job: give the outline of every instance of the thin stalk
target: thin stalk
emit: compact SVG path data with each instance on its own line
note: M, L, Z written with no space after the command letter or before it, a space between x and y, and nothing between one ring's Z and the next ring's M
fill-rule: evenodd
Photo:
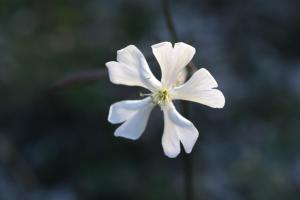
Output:
M171 13L170 5L168 1L169 0L161 0L162 7L164 16L166 21L166 23L169 33L171 34L172 42L176 42L178 41L178 37L173 20Z
M183 156L184 177L185 193L185 199L188 200L193 200L194 198L193 178L192 158L192 154L186 154L186 152ZM187 117L188 119L190 116L190 110L189 103L186 101L181 101L182 111L183 116ZM188 71L187 76L190 77L191 73L191 69L189 68L187 68Z
M184 182L185 200L193 200L194 198L193 193L194 195L193 186L193 178L192 180L193 175L192 164L192 158L191 154L186 154L186 152L183 156L183 162L184 178ZM178 37L173 20L171 13L170 5L168 0L161 0L164 15L166 22L166 24L172 39L172 42L176 42L178 41ZM182 101L182 112L185 117L189 117L190 113L189 108L189 103L185 101ZM188 79L191 75L194 70L195 72L195 67L193 63L189 63L186 69L187 69L187 77Z

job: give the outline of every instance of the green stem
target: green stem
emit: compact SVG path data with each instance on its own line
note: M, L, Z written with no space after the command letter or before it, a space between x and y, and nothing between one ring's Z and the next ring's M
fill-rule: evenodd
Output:
M188 200L193 200L194 198L193 193L193 185L192 178L193 174L192 165L192 158L191 154L185 154L183 155L183 159L185 178L185 199Z
M194 198L193 193L193 182L192 178L193 176L192 171L193 173L192 166L192 158L191 154L186 154L186 152L183 156L183 165L184 173L185 199L188 200L193 200ZM169 0L161 0L164 16L166 21L167 27L171 35L172 41L172 42L176 42L178 41L178 37L173 20L171 13L170 5L168 1ZM182 105L182 112L185 117L189 117L190 112L189 111L189 103L183 100ZM193 70L193 66L194 66L191 62L186 69L188 70L187 77L188 78L189 78Z
M173 20L171 13L170 6L168 0L161 0L164 16L166 21L167 27L171 35L172 41L172 42L176 42L178 41L178 37Z
M193 181L192 176L193 178L192 160L192 154L186 154L186 152L183 156L184 173L185 181L184 179L185 187L185 199L188 200L193 200L194 198L193 193L194 195ZM190 117L190 113L189 104L187 101L183 101L181 102L182 108L182 115L188 118ZM190 68L187 68L188 72L187 75L190 76L191 72Z

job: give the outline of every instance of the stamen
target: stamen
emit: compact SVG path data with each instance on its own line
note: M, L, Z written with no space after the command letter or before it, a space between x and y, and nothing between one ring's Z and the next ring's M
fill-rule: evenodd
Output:
M181 83L181 81L180 80L176 80L175 85L175 86L179 86Z
M168 90L164 88L162 88L162 89L158 91L151 96L152 100L153 103L159 105L165 105L171 101L170 94Z
M140 92L139 95L140 97L151 96L153 94L149 93L144 93Z

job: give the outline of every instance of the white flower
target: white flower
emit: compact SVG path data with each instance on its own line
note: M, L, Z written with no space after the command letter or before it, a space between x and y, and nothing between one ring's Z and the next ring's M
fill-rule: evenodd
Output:
M148 96L141 100L127 100L118 102L111 105L108 117L108 121L113 124L124 123L119 126L115 132L115 136L119 136L134 140L138 139L144 131L151 112L155 105L159 105L164 115L164 130L162 138L162 144L165 155L172 158L177 156L180 152L180 141L186 153L190 153L198 137L198 132L194 125L188 120L178 113L172 101L178 99L191 101L199 103L215 108L223 108L225 99L221 91L214 89L218 86L216 81L208 71L203 68L194 73L190 79L183 84L178 86L178 80L182 78L182 72L186 66L192 59L195 53L195 48L182 42L176 43L173 48L171 42L163 42L152 46L152 50L161 68L161 82L157 80L151 71L144 56L134 45L130 45L123 49L117 51L117 61L106 62L106 65L109 71L109 78L112 83L133 86L140 86L150 90L151 94L142 96Z

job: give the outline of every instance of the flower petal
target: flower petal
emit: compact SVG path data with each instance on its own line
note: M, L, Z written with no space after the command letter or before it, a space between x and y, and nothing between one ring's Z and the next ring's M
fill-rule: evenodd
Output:
M186 67L182 69L177 75L176 81L174 85L171 85L174 87L182 85L186 80L187 78L187 74L188 70L187 72L187 67Z
M178 76L178 72L179 74L185 66L191 61L195 53L195 48L189 45L182 42L178 43L175 43L174 48L173 48L171 43L169 42L164 42L154 45L152 45L152 50L160 66L162 75L161 80L162 84L167 87L171 86L176 84L176 80Z
M195 48L185 43L181 42L177 43L175 43L174 49L173 56L176 60L175 63L177 70L177 72L180 72L192 59L196 51Z
M172 94L173 99L178 99L192 101L206 105L215 108L223 108L225 103L225 98L221 91L212 88L214 88L218 86L218 85L216 81L212 76L206 69L202 68L195 72L191 78L184 84L180 86L173 89Z
M162 145L166 156L173 158L177 156L180 152L180 140L183 145L184 149L186 153L190 153L197 139L199 134L197 130L191 122L178 113L175 107L171 102L169 105L163 108L164 116L164 131L162 139Z
M161 81L164 86L167 80L166 79L171 70L172 64L172 60L171 60L173 48L171 43L169 42L163 42L150 46L152 47L152 51L158 62L160 66L161 70Z
M148 119L152 110L154 105L151 101L150 97L140 100L131 100L121 101L111 105L108 117L108 121L114 124L125 122L120 126L119 126L115 132L115 136L118 136L134 140L138 139L144 131L146 127Z
M116 84L120 84L132 86L139 86L144 87L152 91L154 91L161 86L160 82L155 78L150 69L145 58L138 48L133 45L130 45L125 48L118 51L117 54L117 62L113 61L105 63L109 71L109 75L110 81Z

